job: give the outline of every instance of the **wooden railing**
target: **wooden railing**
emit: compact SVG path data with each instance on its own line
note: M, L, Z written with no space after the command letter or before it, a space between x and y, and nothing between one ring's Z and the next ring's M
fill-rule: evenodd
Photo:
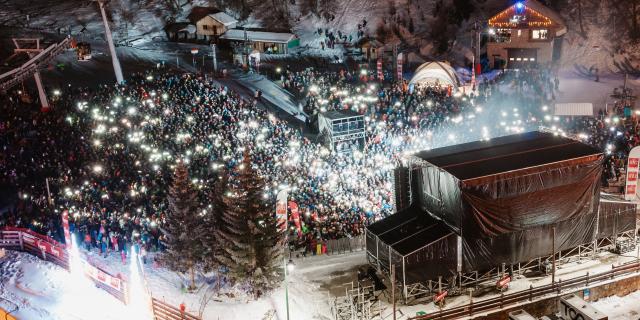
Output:
M188 313L157 299L152 298L152 305L154 316L156 320L201 320L201 318Z
M526 290L504 295L494 298L472 303L464 306L448 309L421 316L411 318L411 320L424 320L431 319L435 320L456 319L481 313L486 313L490 311L501 309L509 306L514 305L550 294L560 294L562 290L586 287L597 282L602 282L614 279L616 277L622 276L637 272L640 272L640 262L635 262L616 266L612 266L612 270L594 275L586 275L534 288L533 286Z

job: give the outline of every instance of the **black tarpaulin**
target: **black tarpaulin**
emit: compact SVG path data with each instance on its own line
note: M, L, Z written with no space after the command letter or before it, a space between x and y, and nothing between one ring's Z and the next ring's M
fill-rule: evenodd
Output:
M485 271L503 264L510 265L550 255L554 249L554 230L556 251L565 250L625 231L635 231L635 204L604 196L600 203L599 188L603 157L598 150L574 140L539 132L534 132L420 152L410 160L411 207L367 227L367 253L380 268L387 271L395 264L397 280L407 284L451 276L458 272Z
M436 275L456 267L457 255L457 235L442 222L429 215L424 214L418 206L413 206L367 227L367 250L369 255L379 262L381 268L388 272L394 264L396 268L397 280L409 284L425 280L425 275Z
M418 190L413 190L413 194L423 211L443 221L462 238L462 272L487 269L505 263L509 265L551 254L553 228L556 232L556 250L563 250L592 241L596 234L599 185L603 158L601 152L581 142L541 132L526 133L421 152L416 155L411 177L418 180Z

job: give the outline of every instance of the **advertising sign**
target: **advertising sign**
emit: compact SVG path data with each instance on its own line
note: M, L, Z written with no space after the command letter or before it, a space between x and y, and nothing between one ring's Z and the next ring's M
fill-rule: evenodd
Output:
M638 194L638 190L637 186L638 182L638 178L640 159L640 147L635 147L630 151L629 155L626 172L625 200L629 200L636 201L639 199Z

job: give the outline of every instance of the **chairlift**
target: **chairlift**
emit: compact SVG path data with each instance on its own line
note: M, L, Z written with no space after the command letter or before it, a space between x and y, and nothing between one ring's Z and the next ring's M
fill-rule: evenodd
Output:
M91 45L87 42L78 42L76 48L77 57L78 61L86 61L91 59L92 58L91 49Z

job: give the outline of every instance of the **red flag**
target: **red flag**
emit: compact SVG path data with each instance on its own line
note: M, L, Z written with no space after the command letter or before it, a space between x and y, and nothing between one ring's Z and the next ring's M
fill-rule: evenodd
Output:
M294 222L294 224L297 230L300 236L302 232L301 228L301 224L299 210L298 205L293 201L289 201L289 207L291 211L291 216Z
M62 215L62 221L66 247L70 247L71 243L71 242L68 217L68 210L63 210Z

